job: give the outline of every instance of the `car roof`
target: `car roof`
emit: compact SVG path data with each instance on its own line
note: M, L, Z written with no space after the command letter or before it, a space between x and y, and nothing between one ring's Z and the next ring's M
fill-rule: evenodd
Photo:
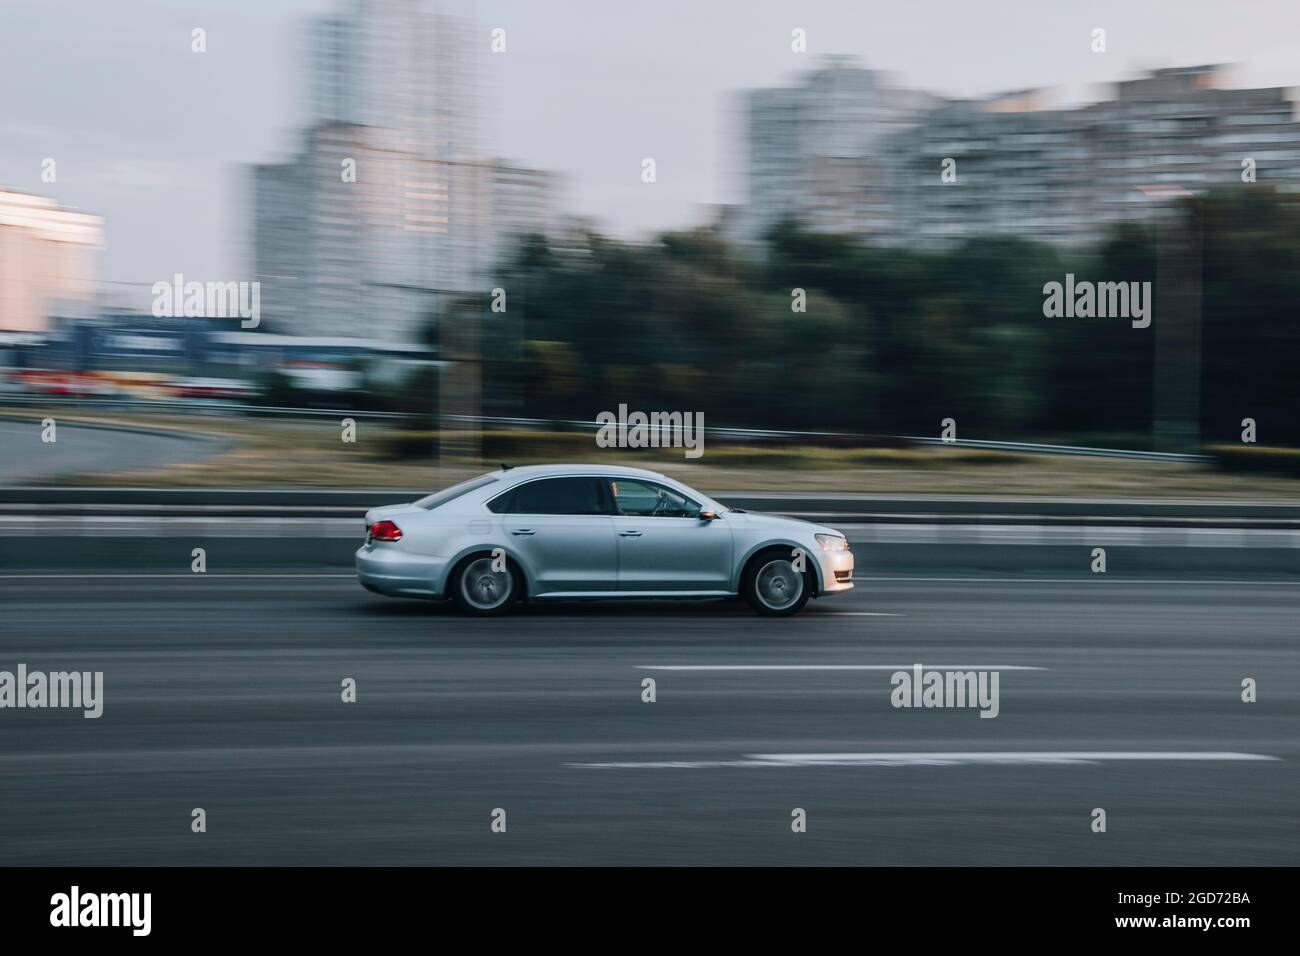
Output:
M519 479L546 476L558 476L576 474L589 474L593 473L615 477L638 477L671 481L665 475L650 470L610 464L591 464L563 463L561 464L530 465L511 467L502 476L507 479Z

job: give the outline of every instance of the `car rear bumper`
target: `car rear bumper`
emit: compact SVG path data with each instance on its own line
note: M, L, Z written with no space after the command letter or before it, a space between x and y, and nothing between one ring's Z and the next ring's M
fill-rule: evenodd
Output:
M355 554L356 569L361 585L370 591L390 596L442 597L440 566L434 567L419 562L410 555L391 548L363 545Z

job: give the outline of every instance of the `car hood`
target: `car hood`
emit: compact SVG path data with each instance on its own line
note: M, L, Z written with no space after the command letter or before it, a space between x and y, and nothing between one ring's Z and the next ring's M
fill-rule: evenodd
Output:
M836 529L811 522L802 519L757 512L746 512L742 514L730 513L729 517L743 520L752 525L770 528L774 530L784 527L791 533L819 533L830 534L843 537L844 533Z

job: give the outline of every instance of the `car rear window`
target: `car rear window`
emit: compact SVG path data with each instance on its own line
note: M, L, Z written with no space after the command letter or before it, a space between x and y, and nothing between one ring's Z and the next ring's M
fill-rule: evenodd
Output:
M483 487L499 480L499 475L491 473L452 486L417 500L414 505L425 510L432 510L457 498L473 490Z
M603 504L598 480L592 477L558 477L531 481L519 486L489 502L489 509L497 513L575 515L601 515L609 513Z

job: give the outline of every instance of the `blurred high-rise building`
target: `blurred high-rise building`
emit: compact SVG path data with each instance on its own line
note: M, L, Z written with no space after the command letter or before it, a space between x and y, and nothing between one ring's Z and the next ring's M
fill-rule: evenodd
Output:
M783 219L795 219L816 230L871 237L892 233L899 214L889 186L891 136L914 125L940 100L925 93L894 86L885 74L857 67L849 60L834 57L795 86L755 90L744 93L741 111L745 125L746 203L733 225L741 240L760 240L767 230Z
M253 241L257 275L262 284L262 315L272 328L308 335L364 335L398 341L415 341L451 300L485 292L492 272L512 237L523 232L548 230L555 189L552 175L482 157L477 142L476 43L465 20L435 14L424 0L356 0L345 14L314 20L309 31L310 126L301 132L297 155L287 163L260 165L253 169L256 210Z
M62 207L49 198L0 189L0 331L42 332L48 330L54 317L78 318L92 311L98 276L98 255L103 246L103 221L100 217Z
M1174 196L1184 191L1195 193L1242 183L1243 161L1250 159L1255 180L1288 192L1300 190L1300 123L1288 91L1281 88L1233 89L1223 87L1226 70L1218 65L1163 69L1116 85L1115 96L1073 112L1072 119L1087 134L1091 151L1090 174L1096 183L1095 200L1102 223L1153 215L1158 206L1151 196Z
M1159 213L1163 199L1241 184L1246 159L1257 181L1285 190L1300 189L1300 124L1285 89L1224 89L1222 66L1163 69L1116 85L1114 97L1074 109L1043 109L1035 94L951 102L897 139L896 185L905 215L899 222L899 240L933 246L995 232L1063 244L1096 241L1113 222L1146 219ZM940 168L945 159L955 160L956 183L943 182Z
M1241 183L1245 160L1258 181L1285 190L1300 190L1300 122L1285 89L1226 89L1223 67L1207 66L1165 69L1116 85L1113 97L1073 109L1050 108L1045 91L1023 91L977 100L945 100L897 90L885 94L872 72L837 64L809 75L799 88L754 91L748 95L748 205L739 219L745 239L758 239L771 222L790 217L815 230L850 234L866 241L936 247L977 236L1004 234L1067 245L1096 240L1112 222L1153 217L1165 198Z
M979 235L1000 234L1065 242L1090 239L1096 228L1094 159L1087 128L1077 123L1069 111L1045 108L1042 93L1022 91L978 101L952 100L930 112L921 124L897 136L892 144L895 161L889 172L891 186L897 197L899 214L888 241L926 246L943 245Z
M471 34L471 24L464 19L437 14L429 0L350 0L342 13L313 20L309 25L308 76L312 125L337 123L369 127L375 147L447 161L477 156L477 113L476 50L483 45L483 37Z

